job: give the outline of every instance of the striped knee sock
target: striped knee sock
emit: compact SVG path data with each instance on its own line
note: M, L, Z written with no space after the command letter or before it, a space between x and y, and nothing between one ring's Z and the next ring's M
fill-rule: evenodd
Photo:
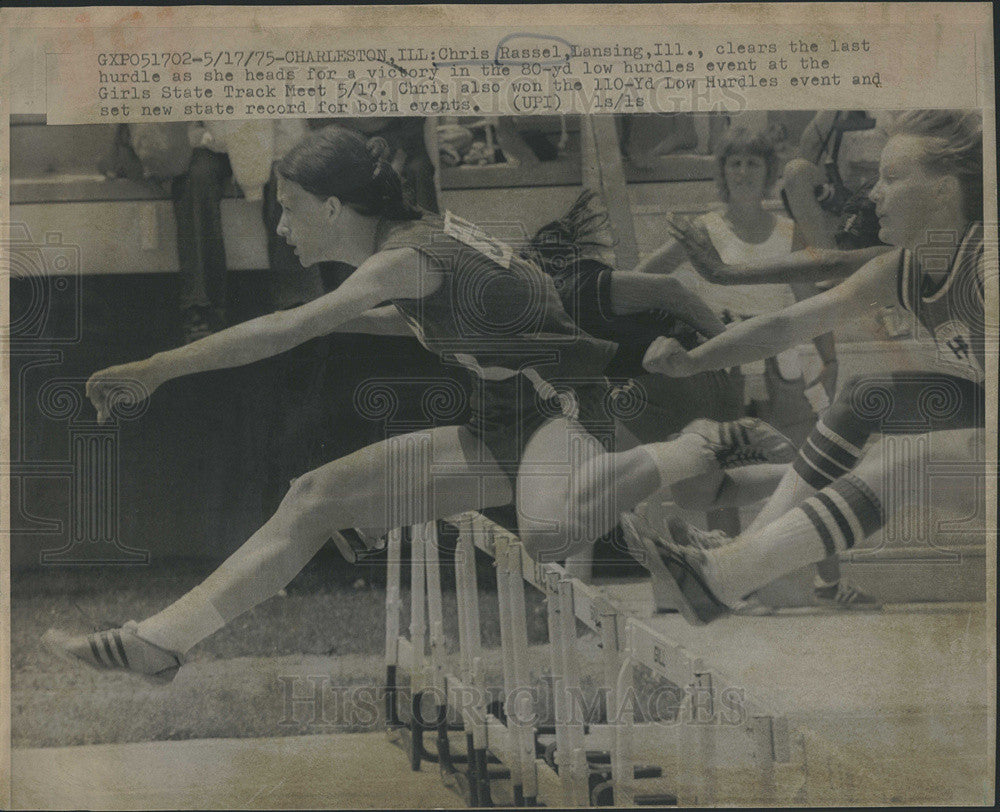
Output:
M793 470L814 489L819 490L829 485L839 477L850 472L857 464L862 454L862 450L820 420L799 451L793 465Z
M883 526L884 520L882 505L877 495L863 480L852 474L846 474L801 504L800 508L811 521L828 556L854 547L857 541L862 541Z
M737 603L747 595L778 578L808 564L817 562L837 552L849 549L881 527L884 521L881 503L876 493L862 479L848 473L757 532L746 534L729 545L706 552L705 578L721 600L730 605Z

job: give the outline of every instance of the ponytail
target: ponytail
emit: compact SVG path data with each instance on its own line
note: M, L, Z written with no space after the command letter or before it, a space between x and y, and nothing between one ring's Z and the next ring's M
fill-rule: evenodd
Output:
M402 180L391 164L393 151L384 138L376 136L368 139L365 145L366 152L374 164L371 177L372 187L372 197L380 202L379 213L392 220L406 220L419 219L422 213L408 198L404 190Z
M377 136L366 140L359 134L336 125L330 125L305 137L294 146L278 164L277 170L280 175L321 199L335 197L362 215L384 217L394 220L415 220L422 216L422 211L407 200L400 177L391 164L392 151L385 139Z

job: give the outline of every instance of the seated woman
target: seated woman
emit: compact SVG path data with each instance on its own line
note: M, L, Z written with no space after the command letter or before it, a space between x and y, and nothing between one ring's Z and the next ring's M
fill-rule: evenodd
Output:
M906 509L887 504L894 480L920 461L910 452L888 459L865 446L872 433L928 433L929 462L984 464L986 333L984 312L985 266L982 215L982 123L979 113L955 111L916 111L898 115L880 159L879 179L870 193L879 217L879 239L902 249L881 254L836 287L778 313L746 322L689 352L672 339L656 340L645 357L648 368L677 377L748 360L787 347L850 319L875 315L894 302L915 316L937 344L939 364L925 373L880 373L851 381L819 423L753 526L736 539L711 537L677 522L666 540L641 531L635 536L655 574L674 586L688 618L701 623L738 604L748 594L796 568L850 549L885 525L887 510ZM930 510L975 516L981 493L972 487L957 495L925 491ZM859 403L880 403L884 408L856 408Z

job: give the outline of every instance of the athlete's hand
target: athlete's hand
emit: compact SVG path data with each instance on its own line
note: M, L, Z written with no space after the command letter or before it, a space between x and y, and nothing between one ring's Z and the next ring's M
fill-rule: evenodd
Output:
M695 270L702 276L710 281L724 274L729 267L722 259L705 228L680 215L673 214L667 217L666 226L670 234L683 248Z
M103 424L107 421L116 407L129 411L146 400L159 385L161 381L154 375L149 361L140 361L107 368L94 373L86 383L86 394L95 407L98 422Z
M672 377L687 377L695 374L699 371L687 351L676 339L659 336L649 346L644 356L642 364L647 371L666 375Z

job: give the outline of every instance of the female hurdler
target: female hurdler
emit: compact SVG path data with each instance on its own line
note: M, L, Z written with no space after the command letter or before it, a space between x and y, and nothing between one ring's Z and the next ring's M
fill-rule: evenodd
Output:
M756 420L682 435L673 440L614 452L591 434L614 414L613 394L601 374L616 346L582 331L564 309L551 278L535 264L459 218L430 216L404 202L399 178L387 161L385 143L332 126L306 137L279 163L278 197L284 211L277 229L306 266L330 259L354 264L358 269L336 290L301 307L248 321L173 351L95 373L86 387L101 420L109 415L117 384L137 381L147 395L171 378L258 361L335 330L413 335L444 360L461 364L473 372L472 417L467 425L440 427L383 441L327 464L296 479L274 515L199 586L156 615L123 628L74 637L52 629L44 640L55 653L94 667L125 669L160 681L172 678L190 647L285 586L338 528L357 527L385 530L515 501L521 540L533 557L553 561L580 551L614 526L618 512L671 485L697 483L701 501L762 499L759 482L740 497L732 474L722 472L720 458L790 461L788 441ZM708 309L673 280L615 271L609 279L611 301L638 312L658 303L710 335L722 330Z
M655 577L674 583L686 599L681 609L692 623L710 621L767 583L798 568L853 547L885 524L892 479L922 466L914 451L892 456L865 446L872 434L930 433L930 461L984 466L986 335L984 311L984 268L981 117L973 112L915 111L898 115L881 156L878 182L870 193L879 219L879 239L898 248L875 257L835 288L776 313L747 321L689 352L671 339L655 339L644 361L649 369L679 377L764 357L834 328L845 320L878 315L882 308L896 304L909 311L932 338L937 348L937 368L924 372L886 372L852 379L821 419L755 522L735 539L696 530L679 521L670 522L670 538L658 539L634 518L628 524ZM981 496L976 486L942 497L928 482L917 481L932 510L947 510L960 517L976 515ZM703 240L689 235L688 245L704 254ZM995 334L988 343L995 354Z

